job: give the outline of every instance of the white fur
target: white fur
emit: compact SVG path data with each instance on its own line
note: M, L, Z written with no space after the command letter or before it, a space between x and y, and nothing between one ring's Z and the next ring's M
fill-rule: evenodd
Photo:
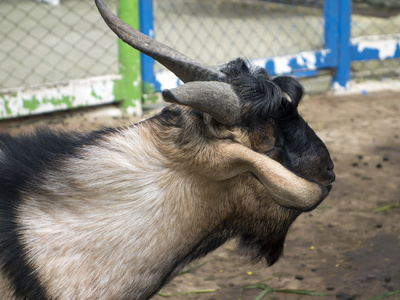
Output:
M30 261L48 294L61 299L142 299L147 292L146 287L155 286L163 280L165 270L173 270L175 259L179 258L179 253L185 253L195 241L208 233L200 226L202 218L213 219L200 213L207 206L215 206L215 201L201 202L199 189L206 188L189 184L194 178L165 167L165 158L157 151L154 140L147 129L139 125L134 129L127 129L110 137L108 141L102 143L98 146L90 146L83 154L83 159L71 158L66 162L61 174L47 174L46 186L42 186L43 193L25 195L23 204L19 210L19 222L23 229L22 233L24 242Z

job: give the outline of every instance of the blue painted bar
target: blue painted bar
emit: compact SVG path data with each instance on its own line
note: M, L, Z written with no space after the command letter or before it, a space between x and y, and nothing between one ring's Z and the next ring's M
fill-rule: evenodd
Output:
M330 49L320 49L322 50L300 52L292 55L288 55L269 58L264 58L251 60L252 63L258 66L264 67L271 75L293 74L299 72L312 71L320 69L332 68L335 67L334 61L336 60L331 57L332 55Z
M263 67L272 75L290 74L299 77L308 77L317 76L322 71L329 69L336 71L332 80L334 88L348 88L351 77L351 61L374 60L382 60L387 59L400 58L400 35L380 37L372 37L351 39L351 32L352 0L325 0L324 4L323 13L325 22L324 29L324 48L313 51L307 51L289 55L256 59L250 60L254 64ZM155 75L153 71L154 69L154 61L146 56L143 56L143 79L146 85L150 85L153 90L159 91L163 88L174 87L179 85L179 80L171 73L162 72ZM143 32L153 37L153 0L140 0L141 8L141 27Z
M294 77L299 78L316 77L320 75L323 70L305 70L307 71L303 71L295 72L293 75Z
M389 59L400 58L400 36L396 38L376 39L369 39L365 38L364 40L359 38L352 40L351 49L351 61L376 60L384 60Z
M154 70L154 59L146 55L141 53L141 67L143 86L143 92L146 94L150 94L160 89L155 77ZM140 31L145 34L154 39L154 23L153 4L153 0L139 0L140 22Z
M320 49L322 50L300 52L296 54L281 56L270 58L262 58L250 60L251 63L266 69L270 75L274 76L277 75L293 75L296 77L310 77L317 76L321 70L334 68L337 67L333 64L334 60L330 58L332 52L328 49ZM179 80L173 73L166 71L162 71L156 74L158 85L157 91L168 88L173 88L179 85Z
M337 2L341 5L339 5L339 12L338 41L338 63L336 73L333 78L333 85L337 87L345 88L348 86L350 79L351 62L350 49L351 22L352 6L352 0L341 0Z
M340 18L339 13L340 13L339 8L339 1L335 0L325 0L325 3L323 11L324 19L325 23L324 32L324 36L325 48L329 49L331 50L331 54L328 59L332 60L329 63L329 64L336 67L338 58L338 53L339 37L338 33L339 19Z

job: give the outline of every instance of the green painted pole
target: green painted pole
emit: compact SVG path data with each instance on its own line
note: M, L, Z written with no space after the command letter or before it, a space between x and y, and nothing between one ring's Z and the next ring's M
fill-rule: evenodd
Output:
M122 107L127 113L134 114L141 114L142 110L141 108L142 90L141 69L140 52L134 49L119 39L118 41L119 55L119 71L123 78L116 84L115 97L122 100ZM118 0L118 15L120 19L139 30L140 23L139 14L139 0Z

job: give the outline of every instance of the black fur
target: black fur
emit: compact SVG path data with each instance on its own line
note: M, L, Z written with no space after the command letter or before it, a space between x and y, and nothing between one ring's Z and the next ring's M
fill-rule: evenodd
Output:
M20 239L21 230L16 219L17 211L20 201L20 193L29 183L41 179L41 175L44 170L53 168L57 169L62 163L66 155L79 155L79 149L86 144L91 144L103 136L106 131L99 131L88 134L75 134L60 132L56 133L47 129L43 128L36 131L34 135L23 135L16 137L6 134L0 134L0 266L10 279L15 287L15 295L20 299L30 299L35 300L46 299L45 293L33 269L27 262L24 249Z
M252 124L264 123L266 119L270 118L287 121L298 116L297 108L303 96L304 92L302 86L294 78L287 76L281 76L272 78L265 69L258 67L254 68L246 61L239 58L230 62L222 67L221 71L227 75L228 81L233 87L242 102L242 113L241 126L252 126Z
M230 62L222 67L221 71L227 75L228 81L233 87L242 102L241 120L239 126L250 128L250 132L259 132L259 127L272 119L275 123L275 137L277 141L277 148L281 151L278 161L287 168L299 175L313 180L326 170L322 170L320 162L326 162L330 161L329 153L325 146L315 133L298 113L298 106L304 94L304 90L297 80L288 76L279 76L272 78L265 69L258 67L253 67L246 61L239 58ZM327 168L333 170L333 164Z

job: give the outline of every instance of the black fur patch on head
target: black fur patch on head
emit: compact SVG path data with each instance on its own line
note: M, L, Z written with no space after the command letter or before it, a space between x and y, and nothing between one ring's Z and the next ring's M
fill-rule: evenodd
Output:
M31 135L23 135L16 137L6 134L0 134L0 267L3 273L7 275L10 281L15 286L15 296L19 299L27 299L38 300L47 298L34 270L27 260L24 247L21 241L22 230L18 223L18 208L21 201L21 193L29 182L40 180L41 174L48 169L57 169L67 156L77 155L82 146L94 143L105 134L107 130L94 132L89 134L75 133L53 132L46 128L42 128Z
M253 67L245 60L238 58L223 66L220 70L227 75L228 81L232 86L242 102L242 125L248 126L252 124L257 124L264 121L268 118L279 119L289 119L298 116L297 109L299 103L304 93L302 86L294 78L287 76L280 76L272 78L265 69L258 67Z
M279 150L279 157L274 158L287 168L299 175L318 182L328 181L334 177L326 173L326 168L334 168L328 151L323 143L298 113L298 106L305 92L297 80L288 76L271 77L265 69L258 67L253 67L243 59L238 58L221 67L221 71L226 74L230 83L241 101L241 120L239 125L250 129L250 132L256 132L261 136L260 128L268 122L272 122L274 130L273 136L276 140L274 148Z

